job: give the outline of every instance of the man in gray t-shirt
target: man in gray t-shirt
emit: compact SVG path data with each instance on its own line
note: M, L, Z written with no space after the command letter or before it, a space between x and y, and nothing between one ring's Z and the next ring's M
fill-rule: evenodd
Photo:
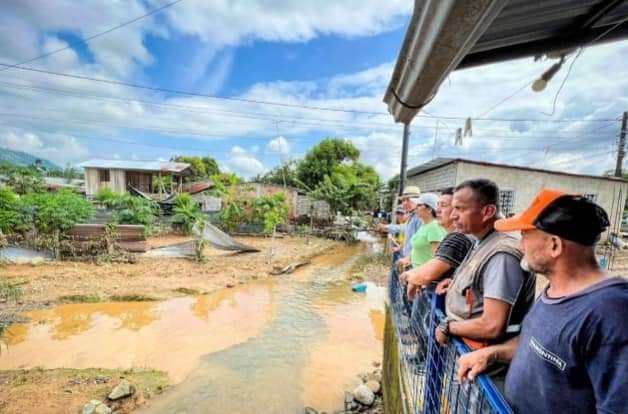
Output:
M532 303L534 296L535 277L520 267L521 252L518 247L518 241L507 234L494 232L494 225L497 215L497 203L498 187L490 180L471 180L460 185L454 194L452 218L458 231L474 236L476 240L474 246L459 267L451 280L441 282L437 288L437 294L447 290L446 303L447 318L436 329L436 337L439 343L445 343L449 335L461 336L469 345L479 347L491 341L497 341L505 339L509 333L516 333L517 329Z

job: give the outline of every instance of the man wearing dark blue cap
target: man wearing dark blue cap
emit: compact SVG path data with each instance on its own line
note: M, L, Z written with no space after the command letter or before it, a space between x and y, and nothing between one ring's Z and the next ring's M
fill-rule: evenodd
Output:
M628 413L628 292L628 282L622 278L610 276L598 266L595 255L595 245L609 224L608 216L602 208L583 197L552 190L543 190L535 199L530 207L518 217L496 221L495 228L500 231L521 231L524 254L522 266L547 276L550 284L533 306L523 322L520 335L503 344L489 346L461 357L459 364L459 380L473 380L493 363L512 361L507 374L505 388L506 397L516 413Z

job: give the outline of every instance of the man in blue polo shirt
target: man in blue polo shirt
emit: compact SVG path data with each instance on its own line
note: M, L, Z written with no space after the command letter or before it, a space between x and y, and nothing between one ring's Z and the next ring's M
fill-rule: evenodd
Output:
M622 278L609 276L597 265L594 247L600 235L609 225L608 216L602 208L583 197L545 189L536 198L528 209L519 216L496 222L495 226L498 231L521 231L524 254L522 266L547 276L550 284L533 306L523 322L520 335L502 344L490 346L465 355L459 359L459 380L472 380L495 362L511 362L506 378L505 396L516 413L628 413L628 282Z

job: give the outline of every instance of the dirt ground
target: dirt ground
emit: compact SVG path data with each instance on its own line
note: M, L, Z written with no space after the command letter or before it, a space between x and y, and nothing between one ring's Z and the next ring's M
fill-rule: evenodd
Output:
M152 370L128 370L86 369L82 370L74 369L59 369L45 370L36 368L29 370L0 371L0 412L8 414L29 413L78 413L86 402L97 399L106 404L117 413L128 413L142 405L152 396L162 392L168 385L168 379L165 373ZM107 396L113 387L118 384L121 378L125 378L137 388L133 396L115 401L108 401Z
M259 248L262 252L256 253L237 254L218 250L208 247L205 252L207 259L203 264L191 259L156 258L141 258L134 264L107 263L103 264L71 262L66 261L31 265L10 265L0 266L0 281L22 282L23 295L20 306L25 307L71 301L85 301L90 302L111 300L112 297L136 297L140 300L160 299L187 294L206 293L225 286L229 287L255 279L268 277L275 266L284 267L296 262L308 259L340 246L339 242L323 239L286 236L275 239L255 237L238 237L239 241ZM150 245L155 247L188 240L188 238L177 236L166 236L150 239Z

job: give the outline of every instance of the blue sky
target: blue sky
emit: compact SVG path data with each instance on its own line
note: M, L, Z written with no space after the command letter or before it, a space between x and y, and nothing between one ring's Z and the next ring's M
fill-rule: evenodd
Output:
M167 159L176 154L213 155L224 169L249 177L267 170L288 159L298 158L323 137L334 136L350 139L362 152L362 161L374 166L385 179L397 172L401 145L401 127L393 123L382 100L410 17L412 4L404 0L358 0L307 2L280 0L246 2L184 0L162 12L89 42L32 62L29 67L215 96L381 113L374 115L297 108L158 92L10 69L0 73L0 146L29 152L60 164L77 163L93 158L118 159ZM462 126L461 121L420 117L413 121L409 164L417 164L435 156L456 156L599 174L613 166L612 150L620 124L615 120L628 106L628 70L622 57L628 55L628 41L586 49L575 63L552 116L545 115L566 72L564 67L541 94L521 87L537 77L554 62L526 59L452 73L427 109L428 113L474 118L474 135L459 146L453 146L454 130ZM61 48L165 4L163 0L129 0L122 3L101 0L44 2L27 0L6 4L0 17L0 62L15 63ZM529 118L536 122L506 122L482 120L485 112L496 118ZM568 123L545 122L556 118L576 119ZM495 104L521 88L518 94L494 108ZM589 121L595 118L612 119L606 123Z

